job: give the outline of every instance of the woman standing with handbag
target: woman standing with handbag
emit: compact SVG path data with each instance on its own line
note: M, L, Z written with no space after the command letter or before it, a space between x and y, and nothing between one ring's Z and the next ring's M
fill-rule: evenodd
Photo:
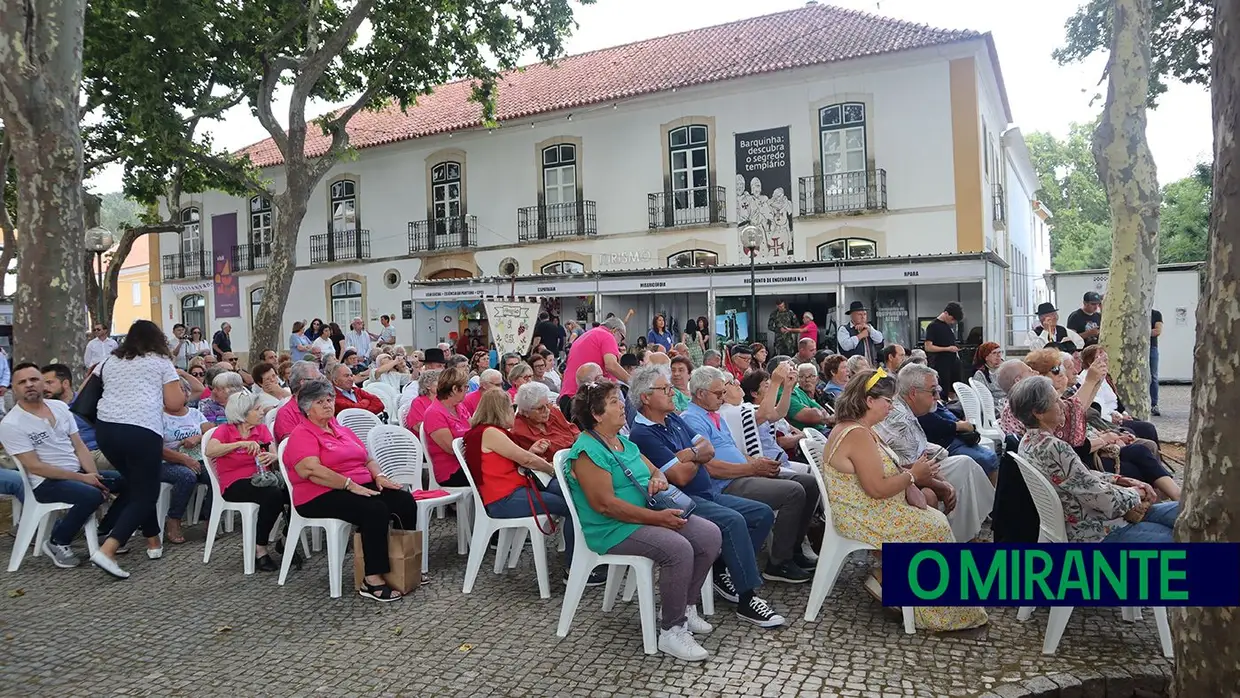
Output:
M108 460L125 478L128 496L113 505L124 507L111 531L91 559L92 563L117 578L126 579L130 575L116 563L115 556L139 526L147 540L148 555L154 560L161 555L160 526L156 516L156 503L160 489L160 472L163 450L163 417L165 409L178 411L184 407L186 399L164 335L157 325L148 320L137 320L129 329L124 341L95 371L96 379L102 379L102 393L97 404L96 434L99 448Z

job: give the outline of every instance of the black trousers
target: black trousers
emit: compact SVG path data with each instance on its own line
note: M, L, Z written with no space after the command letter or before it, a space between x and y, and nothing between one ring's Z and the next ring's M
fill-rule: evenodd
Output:
M382 575L390 571L388 552L388 539L389 521L394 528L411 530L416 528L416 505L410 493L403 490L381 489L372 482L358 484L375 491L379 491L379 495L370 497L354 494L344 490L332 490L298 506L296 511L303 516L314 518L337 518L357 526L361 535L366 575Z
M162 435L143 427L99 421L96 426L96 438L100 450L112 465L125 479L126 487L111 507L120 511L113 521L109 535L123 546L138 527L146 538L160 535L161 525L156 516L156 505L160 490L160 470L162 461L163 441Z
M224 499L233 502L246 502L259 504L257 523L256 544L264 547L268 545L271 531L288 501L287 491L277 486L257 487L247 478L233 482L222 493Z

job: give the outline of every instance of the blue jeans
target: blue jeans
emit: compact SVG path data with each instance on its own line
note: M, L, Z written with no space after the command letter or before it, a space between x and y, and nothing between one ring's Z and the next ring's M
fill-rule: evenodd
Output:
M998 470L999 464L999 457L995 451L979 446L968 446L959 439L954 439L948 449L949 454L953 456L962 455L968 456L977 462L988 475Z
M1104 538L1103 542L1124 543L1173 543L1173 527L1180 510L1180 504L1177 500L1153 505L1148 512L1144 520L1135 524L1130 524L1114 530Z
M1150 385L1151 407L1158 407L1159 393L1158 375L1159 369L1159 348L1151 345L1149 359L1149 366L1151 378Z
M566 567L571 566L574 543L573 527L569 510L563 494L560 489L558 481L552 480L545 489L540 491L542 502L546 508L544 512L538 502L538 496L529 491L527 487L519 487L506 497L485 506L487 514L494 518L517 518L533 516L535 514L548 514L564 517L563 527L565 544L564 563ZM530 505L533 496L533 506Z
M18 471L5 468L0 468L0 494L9 495L14 497L20 502L24 500L24 485L22 481L21 475Z
M105 501L106 496L103 491L89 484L72 480L45 479L34 490L35 499L43 503L65 503L73 505L59 520L52 529L50 542L55 545L69 545L88 520ZM121 475L114 471L100 471L100 478L110 491L118 491L121 481Z
M773 509L764 503L720 492L713 501L698 497L691 497L696 505L693 514L714 523L721 531L722 543L720 558L730 572L733 584L739 593L751 592L761 586L762 580L756 557L773 527L775 516Z
M160 482L172 485L169 508L167 518L179 521L184 518L188 503L195 489L198 484L209 484L209 477L204 466L197 474L185 465L162 462L160 469ZM209 505L204 501L204 512Z

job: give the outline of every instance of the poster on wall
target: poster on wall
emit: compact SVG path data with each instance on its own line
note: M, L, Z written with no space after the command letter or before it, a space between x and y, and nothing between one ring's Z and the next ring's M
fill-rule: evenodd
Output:
M784 260L793 256L792 223L794 212L792 197L792 179L789 149L789 126L735 134L737 213L738 231L749 225L755 226L761 234L761 246L756 257L770 261Z
M875 306L873 310L873 323L884 336L885 344L900 344L908 347L913 336L907 289L878 289L875 293Z
M530 347L539 309L542 304L538 301L530 302L487 300L485 306L492 339L499 354L514 352L524 355Z
M238 281L232 269L231 250L237 243L237 213L213 215L211 220L213 253L214 312L215 318L240 317L240 298Z

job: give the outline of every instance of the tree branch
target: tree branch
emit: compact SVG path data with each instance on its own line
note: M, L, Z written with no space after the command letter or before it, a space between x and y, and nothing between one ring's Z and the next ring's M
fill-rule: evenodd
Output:
M307 96L335 58L343 53L355 36L361 24L367 17L376 3L376 0L358 0L350 13L336 30L324 41L320 47L307 57L295 82L295 92L304 85Z
M279 150L287 161L289 157L288 148L288 134L275 118L272 109L274 97L274 92L278 84L281 73L288 65L288 61L276 56L263 59L264 72L259 84L259 88L256 103L256 115L263 127L268 131Z

